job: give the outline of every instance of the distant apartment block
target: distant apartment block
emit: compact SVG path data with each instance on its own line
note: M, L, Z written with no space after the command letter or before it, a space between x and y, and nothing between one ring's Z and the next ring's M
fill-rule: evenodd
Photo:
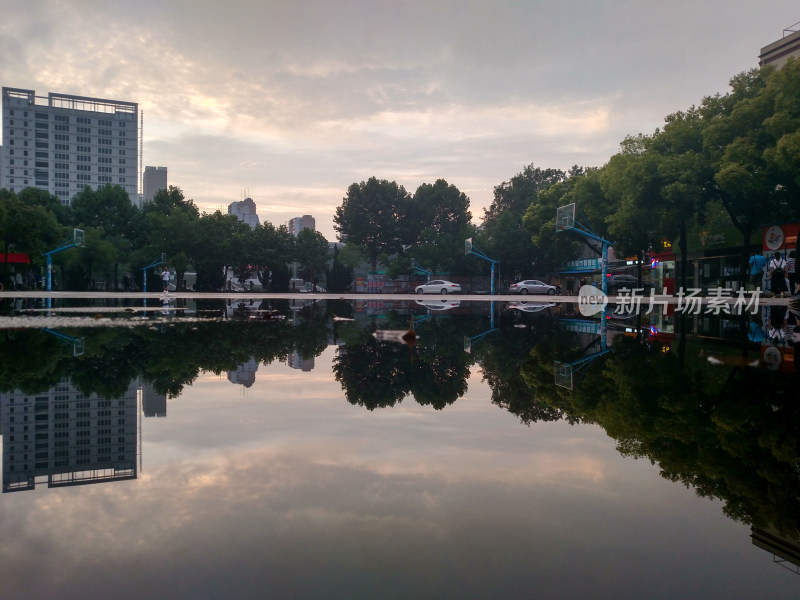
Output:
M255 359L252 359L241 365L239 365L235 371L229 371L227 376L229 381L232 383L241 385L249 389L255 382L258 363Z
M771 65L779 68L783 66L789 58L800 58L800 22L792 26L783 30L783 37L779 40L772 43L762 48L759 57L759 66L764 66Z
M313 357L305 359L296 351L287 357L287 364L290 368L307 372L313 371L315 362Z
M157 192L163 190L167 190L167 167L145 166L143 176L143 189L142 202L151 202Z
M54 93L49 93L47 97L36 96L34 90L2 87L2 158L0 162L0 186L18 192L27 187L41 188L58 197L63 204L70 204L72 197L86 187L98 188L107 184L118 185L126 191L134 204L139 204L138 187L138 103Z
M297 217L290 220L288 224L289 233L295 237L298 235L301 230L308 228L315 232L315 219L310 215L304 215L301 217Z
M137 478L137 405L138 381L132 381L125 395L119 398L107 398L94 395L85 396L66 378L53 388L34 394L17 391L0 395L0 432L2 436L2 493L33 490L37 483L47 483L48 487L62 487Z
M235 216L240 220L248 224L251 228L255 228L260 224L256 205L252 199L248 197L245 200L231 203L228 208L228 214Z

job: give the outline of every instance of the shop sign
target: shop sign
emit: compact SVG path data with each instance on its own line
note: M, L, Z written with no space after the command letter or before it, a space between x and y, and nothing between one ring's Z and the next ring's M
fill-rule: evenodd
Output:
M597 270L601 269L601 259L595 258L584 259L569 261L564 264L561 270L565 272L572 271L582 271Z

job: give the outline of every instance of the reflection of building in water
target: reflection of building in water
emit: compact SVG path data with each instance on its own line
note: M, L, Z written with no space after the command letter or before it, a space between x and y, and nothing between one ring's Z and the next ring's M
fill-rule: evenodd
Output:
M94 395L84 396L65 378L53 389L37 394L25 394L18 391L8 394L0 394L0 429L3 439L3 492L33 490L36 483L47 483L49 488L137 478L137 382L132 382L124 396L112 400Z
M228 371L228 380L235 384L240 384L248 388L254 384L255 380L255 375L258 368L258 364L253 358L249 361L241 365L234 371Z
M314 366L314 358L304 359L295 351L293 354L288 357L288 366L294 369L298 369L304 371L309 371L313 370Z
M796 538L791 538L781 535L776 531L772 529L765 529L752 527L751 532L751 537L754 545L773 554L773 558L775 562L795 573L800 574L800 540Z
M143 383L141 387L142 397L142 407L144 417L167 417L167 406L166 395L162 394L158 394L150 384Z

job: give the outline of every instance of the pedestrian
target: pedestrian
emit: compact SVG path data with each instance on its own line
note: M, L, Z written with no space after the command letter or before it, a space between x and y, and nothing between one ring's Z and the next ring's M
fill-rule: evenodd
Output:
M770 262L768 276L770 280L770 291L776 296L780 295L781 298L787 290L786 279L785 281L786 261L781 257L780 252L776 251L773 256L773 258Z
M125 292L130 292L131 290L131 276L130 271L127 271L123 277L123 288Z
M169 290L170 278L170 274L169 269L165 267L162 273L163 292L168 292Z
M760 252L756 252L749 258L751 284L754 290L762 288L764 273L764 268L767 263L767 259Z
M794 296L796 292L797 280L796 266L795 257L795 250L791 250L789 253L788 258L786 262L786 271L788 279L789 285L789 290L791 295Z
M566 278L566 289L567 295L573 295L574 283L574 279L571 275Z

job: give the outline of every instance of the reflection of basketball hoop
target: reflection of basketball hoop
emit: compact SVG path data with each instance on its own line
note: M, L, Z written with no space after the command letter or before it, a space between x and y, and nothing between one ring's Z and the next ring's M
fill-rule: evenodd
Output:
M554 365L555 385L567 388L571 390L574 389L573 378L573 365L569 363L554 361Z

